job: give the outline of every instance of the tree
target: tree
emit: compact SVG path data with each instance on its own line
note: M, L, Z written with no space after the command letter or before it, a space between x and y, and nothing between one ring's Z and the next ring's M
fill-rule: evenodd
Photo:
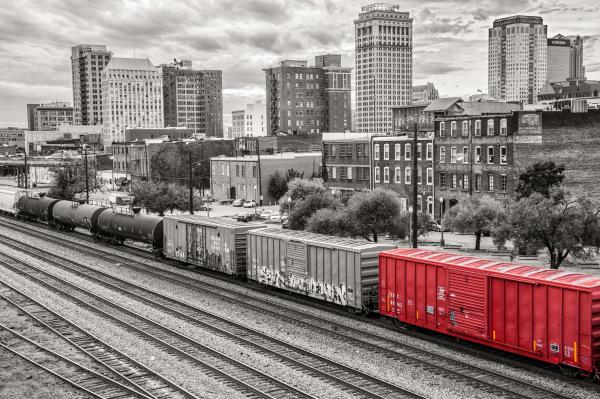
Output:
M460 202L448 211L443 220L444 227L445 229L458 231L462 233L474 234L476 239L475 246L476 251L480 249L481 237L483 233L492 230L498 217L503 214L503 208L500 202L490 197L486 196L480 198L472 196L467 199Z
M48 195L53 198L74 201L84 199L86 195L86 187L85 166L82 164L74 165L63 165L51 168L50 170L53 175L53 182ZM96 179L96 169L92 165L88 164L88 183L89 191L93 192L101 188L98 179Z
M332 209L328 208L318 210L311 216L306 225L306 230L312 232L322 234L340 236L344 237L348 235L349 228L348 223L347 212L340 209Z
M348 200L348 219L352 224L351 236L360 236L370 241L377 242L379 235L398 231L398 226L393 225L393 221L400 222L396 217L400 215L401 205L397 196L394 192L387 190L377 189L370 192L360 193L355 194Z
M286 193L287 189L287 179L279 170L270 176L268 184L268 191L271 196L277 201Z
M321 193L314 193L309 195L303 199L296 200L288 216L288 221L290 229L298 230L302 230L306 229L308 220L319 210L328 208L337 209L339 206L339 202L328 192Z
M518 198L523 198L528 197L537 192L548 198L550 195L550 191L553 187L557 187L561 185L565 177L564 173L565 167L563 164L557 165L551 161L546 162L539 162L532 165L523 173L519 176L519 180L515 190L517 194Z
M172 211L176 210L185 211L189 211L189 192L187 188L173 183L155 182L140 182L132 186L132 195L135 197L131 205L144 207L148 211L163 216L166 211ZM194 198L194 210L198 210L201 203L200 198Z
M512 239L517 247L521 245L526 245L537 250L545 248L550 256L550 267L557 270L568 255L582 260L588 258L594 253L598 253L600 243L600 226L598 216L599 210L587 199L570 199L568 193L560 189L552 189L548 198L538 191L528 196L512 203L504 222L494 233L497 238L497 245L504 239Z
M325 193L326 189L323 180L318 178L309 180L308 179L295 178L288 182L288 189L285 195L290 197L292 201L292 205L297 201L306 199L309 196L313 194L321 194Z

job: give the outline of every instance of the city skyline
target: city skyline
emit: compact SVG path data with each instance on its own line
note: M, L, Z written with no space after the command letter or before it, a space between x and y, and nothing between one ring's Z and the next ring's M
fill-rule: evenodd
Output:
M80 43L103 44L118 57L146 57L155 65L171 62L173 58L191 59L197 69L223 69L224 115L264 96L264 69L284 59L309 59L312 54L331 52L341 54L343 65L354 65L354 20L361 7L370 1L299 1L295 2L252 0L241 3L225 1L206 1L196 4L172 2L129 5L118 2L113 5L64 0L45 4L5 5L0 12L0 66L0 90L3 94L0 104L0 126L26 127L27 123L26 104L54 101L72 101L70 57L71 47ZM548 26L548 38L558 34L583 36L585 45L584 62L588 79L600 79L600 28L594 25L593 15L600 12L594 1L579 1L577 6L567 6L557 1L506 1L501 4L491 1L444 2L440 1L404 1L400 6L414 18L414 85L432 82L440 92L440 96L465 96L487 88L487 31L494 19L517 14L540 15ZM207 18L199 25L197 15L203 15Z

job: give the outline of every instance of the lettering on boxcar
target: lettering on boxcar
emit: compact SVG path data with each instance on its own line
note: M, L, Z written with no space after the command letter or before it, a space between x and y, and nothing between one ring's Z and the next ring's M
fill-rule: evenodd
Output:
M445 299L445 287L443 286L438 286L437 289L437 300L442 301L446 300Z
M305 277L297 276L291 273L286 273L273 270L263 266L259 272L258 281L262 283L281 288L291 289L307 293L307 294L321 297L327 301L339 304L344 306L348 304L348 293L351 292L344 283L334 284L324 283L316 280L310 277Z

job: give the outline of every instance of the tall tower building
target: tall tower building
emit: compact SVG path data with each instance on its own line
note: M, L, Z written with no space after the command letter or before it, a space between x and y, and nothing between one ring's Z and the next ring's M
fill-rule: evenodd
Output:
M488 82L489 95L499 100L518 101L531 104L536 101L537 96L547 80L547 28L541 17L518 15L495 20L492 28L489 29Z
M192 62L186 60L167 65L162 65L163 85L164 117L165 127L172 127L180 126L194 129L194 134L204 134L211 137L223 137L223 111L222 88L222 70L196 70L192 68Z
M566 36L559 34L547 40L548 49L547 51L548 73L548 82L563 82L570 78L583 78L585 75L585 70L583 66L583 39L579 36Z
M93 45L81 44L72 47L71 61L72 67L73 107L73 121L75 125L99 125L103 124L102 111L101 74L103 69L110 60L113 53L107 50L105 45Z
M102 73L102 93L104 117L102 137L104 146L109 147L115 142L125 142L125 128L164 128L163 117L163 93L162 70L156 67L147 59L125 58L112 58L110 62L106 65Z
M359 19L355 20L356 96L355 131L360 132L389 132L392 128L392 108L411 105L412 99L413 68L412 47L412 20L407 12L400 12L400 5L377 3L362 7Z

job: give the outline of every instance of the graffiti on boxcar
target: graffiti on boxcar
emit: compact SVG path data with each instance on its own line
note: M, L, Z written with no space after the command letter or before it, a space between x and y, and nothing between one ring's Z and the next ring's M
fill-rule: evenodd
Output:
M271 270L263 266L260 271L258 278L259 282L280 288L284 288L296 290L304 292L310 295L318 296L328 301L339 304L344 306L348 304L348 293L349 291L344 283L333 284L321 282L309 277L303 277L295 275L291 273L285 273Z

